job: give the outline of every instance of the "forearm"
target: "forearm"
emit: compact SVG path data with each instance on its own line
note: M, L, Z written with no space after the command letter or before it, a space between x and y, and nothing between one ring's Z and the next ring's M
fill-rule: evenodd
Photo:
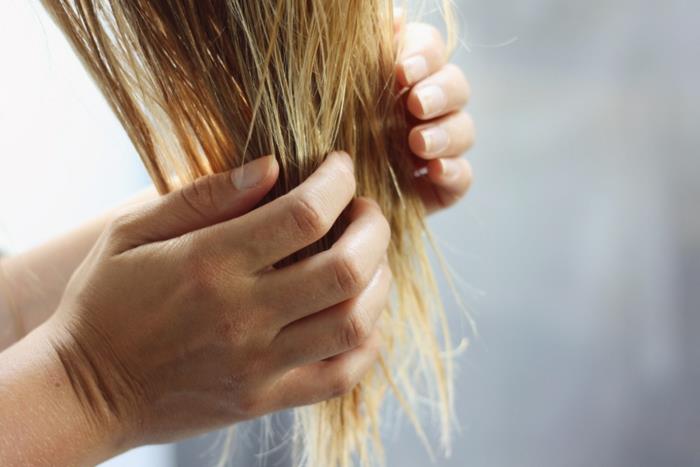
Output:
M15 332L14 338L4 345L0 344L0 350L16 341L50 317L57 306L67 283L73 272L85 257L99 235L108 219L108 215L104 215L72 231L29 251L3 259L4 280L5 286L0 289L0 293L3 293L6 310L15 321L13 328Z
M0 351L8 347L18 339L24 332L22 328L21 320L17 313L16 308L11 301L12 297L4 267L4 258L0 255Z
M96 425L87 415L75 393L44 327L39 327L14 345L0 354L0 465L25 465L42 466L69 465L73 466L94 465L118 453L106 427Z
M107 224L113 218L116 208L74 230L27 252L2 259L0 274L0 325L5 324L0 333L0 351L14 342L49 318L58 305L64 290L72 274L84 259ZM147 200L157 196L154 189L150 188L138 194L124 204L127 205Z

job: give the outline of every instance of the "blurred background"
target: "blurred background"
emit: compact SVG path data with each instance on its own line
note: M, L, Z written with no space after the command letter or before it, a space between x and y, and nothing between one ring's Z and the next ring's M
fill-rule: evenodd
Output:
M470 107L479 131L477 147L467 155L475 170L475 183L466 201L430 221L459 280L460 292L479 330L475 336L445 288L454 326L470 338L470 348L458 359L457 406L461 429L450 458L438 458L433 465L502 467L583 466L617 467L700 466L700 283L700 50L699 3L688 0L651 1L457 0L463 42L454 60L465 69L475 91ZM29 248L109 208L149 182L125 134L55 28L34 0L0 1L0 246L11 253ZM104 465L112 466L205 466L212 436L170 446L142 447ZM405 420L387 431L388 466L426 466L432 463ZM256 424L249 424L235 465L257 465ZM286 465L283 455L269 455L267 465ZM285 416L278 418L283 436Z

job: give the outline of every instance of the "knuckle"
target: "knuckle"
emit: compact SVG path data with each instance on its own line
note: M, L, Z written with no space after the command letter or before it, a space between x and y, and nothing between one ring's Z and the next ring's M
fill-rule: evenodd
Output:
M426 23L413 23L414 31L418 35L415 37L420 37L422 41L428 49L432 50L436 48L441 48L444 44L443 36L440 30L432 24Z
M363 202L371 207L370 215L376 218L378 228L382 234L391 234L391 229L390 224L384 212L379 204L375 199L368 197L361 197L357 199L357 202Z
M461 91L459 95L468 100L472 93L472 89L470 83L461 67L453 63L447 63L443 68L441 73L444 77L449 79L454 85L455 89L459 89Z
M436 27L434 25L428 24L426 28L432 39L437 43L441 45L443 44L443 36L440 30Z
M462 69L457 65L453 63L448 63L443 67L444 72L448 73L451 75L455 78L466 81L466 78Z
M471 144L473 144L476 137L476 130L475 123L473 119L469 114L465 114L465 125L466 129L465 133L467 133Z
M346 249L336 254L333 264L333 268L337 284L340 291L351 296L353 296L362 290L369 280L368 275L359 263L357 256L353 254L352 250Z
M343 368L337 374L333 380L330 389L331 398L340 397L349 393L352 391L359 381L353 373L347 369Z
M293 197L290 210L290 214L298 229L305 238L316 238L322 236L330 227L329 223L320 207L318 202L315 197L306 193L302 193Z
M214 176L205 176L196 180L192 183L182 188L179 193L184 204L190 208L193 212L202 217L208 217L219 210L218 204L214 195Z
M473 169L470 163L469 162L465 160L463 163L464 167L466 182L465 192L472 185L474 177Z
M378 236L385 241L385 248L387 247L391 237L392 232L390 222L382 212L378 210L377 218L377 222Z
M130 248L135 240L137 233L137 215L133 212L123 211L115 216L109 223L105 231L110 247L116 251L122 251Z
M343 328L343 343L350 349L358 347L368 339L372 332L372 327L368 320L358 310L348 315Z
M468 131L473 133L475 130L475 122L473 118L470 114L466 112L462 112L461 114L464 122L464 126L466 127Z
M261 412L261 400L257 395L253 393L246 392L242 394L239 394L237 398L236 403L238 410L242 417L248 419L257 417Z
M395 277L392 269L390 265L388 259L386 263L383 267L387 278L387 282L389 286L387 292L386 292L388 297L389 296L391 292L391 285L393 284Z
M458 136L456 143L463 150L471 149L475 142L475 126L473 118L466 112L460 113L453 126L455 132Z
M465 99L469 99L472 94L472 90L471 85L463 71L460 67L452 63L446 65L446 69L453 75L456 83L458 83L461 88Z
M111 235L114 236L120 236L129 235L133 230L135 223L135 217L133 213L126 211L122 211L115 216L111 221L108 228Z

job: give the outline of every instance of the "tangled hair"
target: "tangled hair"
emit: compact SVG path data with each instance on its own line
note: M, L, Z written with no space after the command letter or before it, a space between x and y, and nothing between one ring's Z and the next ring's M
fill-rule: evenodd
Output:
M165 193L202 176L231 169L261 155L274 154L280 165L280 178L266 200L282 195L301 183L319 166L327 153L341 148L355 159L358 196L369 196L379 203L393 230L388 255L394 278L394 298L379 320L385 348L377 365L349 395L294 411L297 462L307 466L348 466L358 462L365 466L383 458L380 434L380 410L388 392L393 392L429 448L430 443L420 425L418 403L426 399L439 418L442 445L448 447L452 415L452 360L442 349L450 347L449 332L424 242L429 236L424 220L426 213L415 183L415 167L407 145L408 124L403 97L394 80L395 61L403 40L394 36L393 0L42 0L88 68L132 140L159 192ZM342 231L337 225L324 239L286 260L286 264L328 248Z

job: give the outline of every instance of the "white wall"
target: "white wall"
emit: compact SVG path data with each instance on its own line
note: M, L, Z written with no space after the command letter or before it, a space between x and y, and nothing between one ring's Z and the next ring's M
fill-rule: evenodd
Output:
M0 244L4 250L17 251L29 248L100 213L149 183L136 154L124 132L68 45L37 2L25 0L0 0ZM138 449L105 464L111 466L168 466L174 463L170 445Z
M128 139L102 97L57 29L36 1L18 0L1 0L0 5L0 172L0 227L13 250L25 249L100 212L147 184L148 180Z

